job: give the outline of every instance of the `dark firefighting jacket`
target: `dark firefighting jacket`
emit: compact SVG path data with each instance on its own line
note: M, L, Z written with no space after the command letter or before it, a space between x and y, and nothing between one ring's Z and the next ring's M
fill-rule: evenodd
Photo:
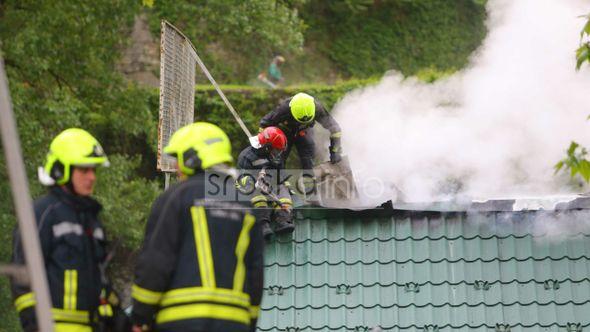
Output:
M169 188L154 203L147 223L144 243L139 253L135 274L135 282L132 288L133 306L132 319L136 325L154 327L158 330L191 332L189 331L254 331L262 295L263 279L263 239L260 225L245 206L232 201L235 179L224 180L211 184L209 175L201 172ZM219 183L227 184L222 189Z
M105 245L106 241L104 230L98 218L98 214L101 209L100 204L91 198L73 195L59 187L52 187L48 194L34 201L34 209L53 307L52 314L60 332L73 328L77 331L92 331L99 309L100 295L103 285L100 265L104 262L106 255ZM34 308L36 302L29 286L18 285L13 279L12 291L16 308L19 313L24 331L36 331L37 327ZM14 246L12 262L18 264L24 264L25 260L18 228L14 235Z
M292 98L288 98L279 104L274 110L267 114L261 119L259 124L261 128L265 128L271 126L279 127L284 132L288 139L290 141L298 136L301 132L314 126L315 122L320 123L325 129L330 130L332 145L339 144L339 140L341 136L341 130L338 124L319 101L315 100L315 118L311 123L305 124L299 122L292 116L289 104ZM334 142L334 138L338 138L338 142Z
M237 163L240 170L259 170L263 169L272 170L277 170L281 169L283 164L282 160L278 162L271 161L262 149L257 149L251 146L248 146L239 154Z
M241 191L251 196L250 202L255 207L270 207L268 193L264 193L259 190L252 190L259 178L261 169L265 171L265 178L264 180L269 187L267 189L271 190L279 202L273 202L291 206L293 205L289 191L290 184L287 178L281 179L280 171L283 167L284 159L277 162L273 161L268 157L268 153L264 152L263 148L259 149L250 146L241 151L237 162L240 173L237 184ZM257 216L261 219L270 219L269 213L268 209L265 214L257 210ZM282 191L281 187L286 187Z

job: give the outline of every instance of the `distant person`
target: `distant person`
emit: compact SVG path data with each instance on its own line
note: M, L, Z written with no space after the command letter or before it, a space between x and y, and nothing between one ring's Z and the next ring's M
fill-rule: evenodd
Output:
M39 176L41 183L49 187L48 193L34 202L34 208L50 293L56 332L66 332L70 331L87 332L98 331L99 318L110 319L113 315L113 308L107 301L106 286L106 278L103 265L107 257L105 231L98 217L101 206L92 196L97 178L95 168L100 165L108 166L108 159L98 141L90 134L82 129L70 128L57 135L51 143L44 168L40 169ZM13 281L12 292L15 299L14 303L19 314L22 327L25 332L38 331L34 307L36 303L35 297L29 286L20 285ZM22 244L17 229L15 233L12 263L24 264L25 260Z
M258 75L258 79L268 85L272 88L276 88L279 85L283 83L284 79L281 72L280 67L285 61L285 59L283 56L277 55L272 60L267 70L263 72Z
M313 97L305 93L297 93L296 95L281 102L274 110L267 114L261 119L259 124L262 129L271 126L275 126L281 129L287 137L287 149L283 156L283 160L286 162L292 147L296 147L302 167L308 174L312 175L313 163L315 155L315 145L313 137L313 127L316 121L330 131L330 143L329 150L331 163L336 163L340 162L342 158L341 137L341 130L339 125L327 111L322 104ZM306 192L310 192L315 182L315 178L310 176L303 178Z
M282 157L287 145L287 139L282 130L276 127L267 127L257 135L257 146L249 146L242 151L238 158L238 166L241 173L238 185L241 191L251 196L251 203L256 209L265 239L269 239L273 233L280 234L293 232L294 228L292 220L292 202L289 189L286 184L276 181L278 173L284 167Z

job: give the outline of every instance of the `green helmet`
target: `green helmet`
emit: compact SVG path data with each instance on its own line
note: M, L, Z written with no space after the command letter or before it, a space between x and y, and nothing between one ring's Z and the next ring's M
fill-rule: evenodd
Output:
M106 155L99 142L89 133L83 129L75 128L70 128L65 130L56 136L51 143L43 171L56 183L59 185L67 184L70 180L71 172L71 166L90 167L94 167L100 165L105 166L109 166L109 162ZM51 181L43 184L51 185Z
M164 149L164 153L168 154L177 158L180 171L186 175L193 175L197 169L206 169L215 165L232 161L231 150L231 145L228 136L217 126L213 124L205 122L197 122L183 127L176 131L172 136L168 144Z
M291 112L296 121L306 124L312 122L315 117L315 102L313 97L305 93L299 93L293 96L289 104Z

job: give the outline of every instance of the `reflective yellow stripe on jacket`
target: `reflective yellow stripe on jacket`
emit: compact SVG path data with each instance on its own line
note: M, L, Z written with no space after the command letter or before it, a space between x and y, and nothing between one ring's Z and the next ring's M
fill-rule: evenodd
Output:
M266 207L268 206L267 199L264 195L257 195L253 197L252 197L250 201L253 206L257 208L262 207Z
M63 305L64 309L69 310L75 310L77 306L77 299L78 277L77 270L65 270L64 275L64 292Z
M92 332L92 329L88 326L79 324L86 324L90 323L88 311L68 310L65 309L51 308L53 319L58 322L55 325L55 332ZM20 296L15 300L14 304L18 312L20 312L29 307L36 305L36 301L34 297L34 293L30 292Z
M238 292L228 289L218 288L214 289L201 287L178 288L165 293L162 302L162 306L172 306L160 310L156 317L156 323L160 324L179 320L188 319L207 318L227 320L249 325L250 323L250 297L247 293ZM190 303L192 302L216 302L214 303Z
M203 287L215 288L216 286L214 267L211 248L208 225L204 206L193 206L191 209L191 213L193 224L194 237L198 260L201 279Z
M189 319L206 318L233 321L247 325L250 325L250 314L248 309L225 305L217 304L206 304L198 303L196 304L191 304L175 306L163 309L159 311L156 317L156 323L160 324L168 322Z
M220 288L190 287L188 288L184 288L174 289L165 293L160 304L164 307L185 303L200 302L214 302L222 304L235 305L245 307L243 308L248 308L250 304L250 297L248 294L241 292L237 292L233 290Z
M236 256L237 260L236 269L234 275L233 287L234 291L238 292L242 292L244 287L245 277L246 272L244 260L245 255L250 243L250 231L255 223L255 217L249 214L246 214L243 221L242 229L239 236L238 241L236 245Z
M20 296L14 301L14 305L16 309L19 313L27 308L34 306L36 302L33 292L29 292Z
M165 308L161 308L156 317L156 322L160 324L177 320L205 318L217 319L233 321L245 324L250 324L251 315L250 296L246 293L235 291L230 289L197 287L175 289L165 293L160 304Z
M141 287L135 284L132 287L132 298L140 302L151 305L154 305L159 303L164 293L149 290Z
M260 307L261 306L250 306L250 315L252 319L255 319L259 317Z
M98 312L99 316L104 317L112 317L113 315L113 309L111 305L109 304L103 304L98 307Z
M65 323L57 323L53 326L55 327L55 332L93 332L92 328L89 326L77 324Z
M52 308L53 317L55 321L59 321L84 324L88 324L90 322L89 315L88 311L70 310Z

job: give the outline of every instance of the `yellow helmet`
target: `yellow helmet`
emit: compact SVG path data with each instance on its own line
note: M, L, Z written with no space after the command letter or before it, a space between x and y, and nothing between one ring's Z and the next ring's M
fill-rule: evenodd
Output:
M71 166L92 167L100 165L105 166L109 166L109 161L100 144L92 135L83 129L75 128L70 128L63 131L55 137L51 143L44 168L44 172L59 185L67 184L70 180L71 172ZM52 184L51 182L46 184Z
M314 120L315 116L315 101L313 97L305 93L299 93L293 96L289 104L291 112L296 121L300 122L305 124L310 123Z
M168 144L164 149L164 153L168 154L177 158L180 171L186 175L193 175L197 169L206 169L215 165L232 161L231 150L231 145L228 136L217 126L213 124L205 122L197 122L183 127L176 131L172 136Z

